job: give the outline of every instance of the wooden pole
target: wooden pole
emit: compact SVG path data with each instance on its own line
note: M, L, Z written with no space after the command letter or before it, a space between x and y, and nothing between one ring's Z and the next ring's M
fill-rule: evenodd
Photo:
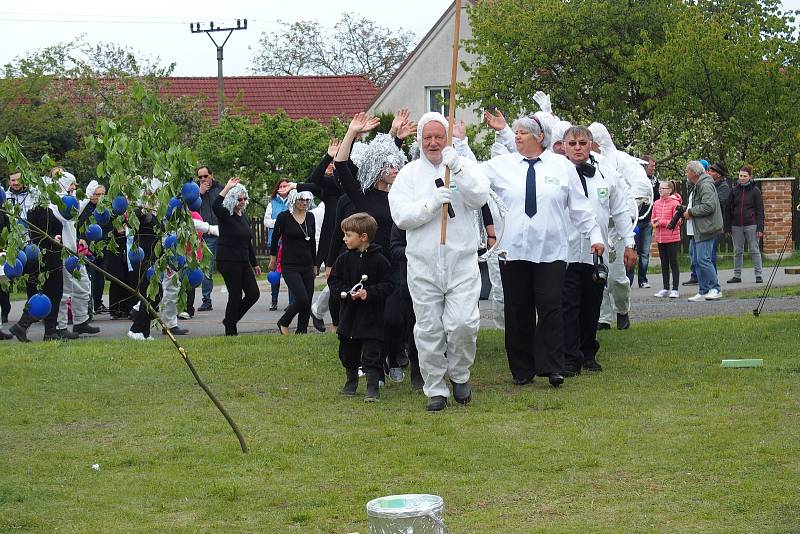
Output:
M457 79L458 57L460 35L461 9L461 0L455 0L455 16L452 55L451 76L448 119L447 146L452 145L452 141L455 118L455 102ZM448 204L442 205L440 245L446 244L446 238L448 214ZM444 178L444 186L449 188L450 184L450 169L446 167Z

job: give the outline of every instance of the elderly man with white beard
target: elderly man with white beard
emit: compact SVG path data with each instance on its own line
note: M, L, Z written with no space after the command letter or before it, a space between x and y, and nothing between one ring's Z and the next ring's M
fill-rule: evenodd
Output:
M445 380L447 374L453 386L453 396L458 403L467 404L471 399L470 370L475 358L477 334L480 322L478 303L480 293L479 272L477 260L478 236L474 224L473 211L481 208L488 200L488 181L479 168L466 158L458 156L454 148L447 146L447 120L440 113L427 113L418 121L417 138L421 147L420 158L402 167L389 193L391 215L398 228L406 231L409 289L416 318L414 333L424 385L423 390L428 399L426 410L437 411L445 408L450 392ZM443 206L450 204L455 215L448 220L446 245L440 245L440 216ZM453 173L449 189L438 184L436 180L444 178L445 166Z

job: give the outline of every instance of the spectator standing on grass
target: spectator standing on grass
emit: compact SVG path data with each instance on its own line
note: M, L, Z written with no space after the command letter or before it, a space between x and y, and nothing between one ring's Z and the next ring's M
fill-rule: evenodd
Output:
M671 221L680 202L675 195L675 184L671 181L660 181L659 186L659 197L654 203L651 218L652 226L658 246L662 272L663 289L658 291L654 296L660 297L679 298L679 293L678 289L679 279L678 255L680 248L681 237L680 228L680 222L671 230L667 226ZM670 287L670 272L672 276L672 284Z
M714 181L723 217L723 224L724 228L729 228L729 211L728 206L730 202L731 192L731 188L726 178L727 171L724 163L719 162L710 165L707 171ZM715 242L712 259L716 270L717 268L717 254L719 246L725 234L720 234Z
M698 278L699 289L696 295L687 299L691 302L699 302L707 300L716 300L722 297L718 280L717 273L712 261L712 252L718 236L723 231L723 220L716 189L711 176L707 174L701 162L697 161L690 161L685 168L686 179L695 186L689 198L688 206L683 215L688 229L690 229L695 241L694 245L696 270Z
M750 251L754 266L755 283L762 283L762 260L760 251L759 240L764 236L764 208L762 195L752 178L752 169L751 165L744 165L738 173L738 180L733 189L728 209L729 213L729 226L726 226L726 231L731 233L734 246L734 270L733 277L726 282L731 283L740 283L743 263L744 246L746 241Z
M224 280L228 294L228 301L223 322L226 337L239 335L237 325L244 315L258 300L260 293L256 278L261 272L257 262L253 245L250 222L246 214L248 199L247 189L240 182L239 178L231 178L220 191L212 207L218 223L219 234L216 257L217 267Z
M218 221L217 216L213 209L213 204L223 188L221 184L215 181L211 169L207 166L201 166L196 169L202 202L199 213L203 221L211 225L218 225ZM205 244L211 253L209 260L208 274L204 278L201 289L202 295L202 302L197 311L210 311L213 309L211 296L213 288L213 274L216 269L216 260L218 236L207 235L205 239Z

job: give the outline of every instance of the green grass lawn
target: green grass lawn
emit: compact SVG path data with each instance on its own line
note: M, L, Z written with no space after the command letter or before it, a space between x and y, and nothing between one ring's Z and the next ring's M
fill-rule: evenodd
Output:
M235 438L167 342L97 341L19 345L4 341L0 355L0 531L283 532L368 532L365 503L374 497L404 493L432 493L444 497L446 522L453 533L602 532L794 532L800 523L800 407L799 314L769 314L764 316L670 321L635 325L627 332L601 332L603 373L570 378L561 389L550 388L542 378L523 388L511 385L500 331L482 331L473 376L474 404L433 414L424 412L424 397L410 392L407 383L387 387L376 405L337 394L343 380L334 335L222 337L184 340L197 368L241 426L252 452L243 456ZM722 369L721 358L764 358L762 369Z

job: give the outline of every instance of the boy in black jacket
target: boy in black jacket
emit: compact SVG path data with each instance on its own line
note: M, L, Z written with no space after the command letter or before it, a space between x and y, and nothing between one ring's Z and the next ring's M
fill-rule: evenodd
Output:
M384 328L384 304L393 287L391 280L391 265L383 254L380 246L371 242L377 231L377 223L373 217L365 213L356 213L343 220L341 226L347 251L338 256L328 283L332 295L339 296L341 304L337 333L339 337L339 357L346 370L347 380L341 392L346 395L355 395L358 384L358 367L362 367L367 377L366 403L376 401L379 397L379 381L382 374L382 347Z

